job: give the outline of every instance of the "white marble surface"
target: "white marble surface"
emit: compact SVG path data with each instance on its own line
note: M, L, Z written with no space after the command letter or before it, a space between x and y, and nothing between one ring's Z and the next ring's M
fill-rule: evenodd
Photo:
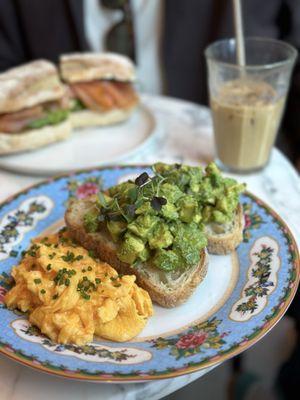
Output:
M69 381L32 370L0 356L0 400L35 400L39 399L48 400L55 398L65 400L101 399L122 400L136 399L151 400L159 399L173 392L205 374L209 369L177 378L146 383L128 384L106 384ZM164 127L164 134L155 145L132 159L127 160L127 163L150 163L156 160L196 163L201 161L206 162L213 159L214 150L210 115L207 109L185 102L169 98L155 97L145 97L144 100L160 119ZM287 159L275 148L269 164L262 172L249 175L233 175L236 179L246 182L249 190L264 200L273 207L288 224L294 233L299 244L300 242L300 178ZM39 181L41 177L26 176L0 171L0 201L20 190Z

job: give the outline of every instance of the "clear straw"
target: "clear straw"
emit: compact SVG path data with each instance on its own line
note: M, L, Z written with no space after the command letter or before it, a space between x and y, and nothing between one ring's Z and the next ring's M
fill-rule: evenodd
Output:
M235 31L236 40L237 52L237 64L243 67L244 66L246 65L245 54L245 46L243 30L243 24L242 13L241 0L233 0L234 21Z

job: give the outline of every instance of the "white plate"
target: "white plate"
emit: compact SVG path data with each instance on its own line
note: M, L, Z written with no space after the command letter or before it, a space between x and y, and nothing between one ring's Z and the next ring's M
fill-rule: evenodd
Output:
M133 114L128 121L113 126L89 128L75 130L70 138L63 142L57 143L34 151L7 156L0 156L0 167L10 170L27 174L42 175L51 175L68 172L79 169L83 169L96 167L100 165L105 165L122 161L134 156L144 150L157 139L161 130L158 121L153 114L146 106L142 105Z

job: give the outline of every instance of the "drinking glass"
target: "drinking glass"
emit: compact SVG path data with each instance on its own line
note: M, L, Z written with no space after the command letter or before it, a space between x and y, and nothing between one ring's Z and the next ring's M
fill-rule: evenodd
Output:
M297 55L296 49L282 41L265 38L245 38L246 67L237 65L236 46L236 39L226 39L215 42L208 47L205 52L208 69L208 83L211 109L212 113L217 162L222 169L238 172L251 172L262 169L267 163L278 132L284 109L292 71Z

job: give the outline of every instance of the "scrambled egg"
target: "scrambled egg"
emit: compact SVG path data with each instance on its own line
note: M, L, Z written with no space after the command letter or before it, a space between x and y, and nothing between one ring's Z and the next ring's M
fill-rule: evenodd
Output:
M148 317L153 314L152 302L147 292L135 284L135 276L129 275L120 276L111 266L93 258L92 254L72 242L64 231L36 241L27 252L19 265L13 268L12 275L15 280L16 284L5 296L5 303L10 308L17 308L29 314L29 321L36 326L53 341L64 344L71 343L82 345L93 340L94 334L103 338L120 342L130 340L142 331L147 322Z

